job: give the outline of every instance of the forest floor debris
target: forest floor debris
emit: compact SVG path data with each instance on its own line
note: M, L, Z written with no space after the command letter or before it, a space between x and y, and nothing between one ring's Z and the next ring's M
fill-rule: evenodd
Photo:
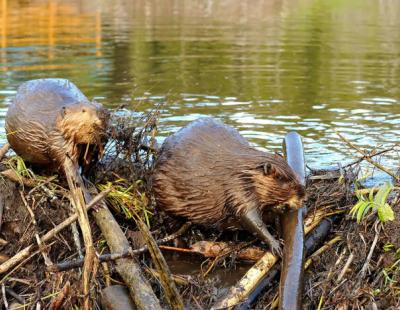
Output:
M155 204L150 189L150 178L156 153L157 110L143 117L133 119L116 112L110 132L111 139L103 161L97 165L90 180L101 194L96 200L104 198L129 243L130 250L111 253L103 236L93 217L89 217L96 256L92 270L90 301L94 309L99 309L103 289L112 285L124 285L123 278L118 274L116 261L122 257L134 257L162 305L172 304L189 306L195 309L209 308L224 296L229 290L267 249L247 232L221 232L209 230L173 219L155 210ZM320 214L337 216L327 240L306 259L304 309L397 309L400 305L400 211L398 203L399 189L396 183L384 193L380 189L364 189L360 180L360 163L364 160L370 162L386 153L382 149L368 154L362 149L361 157L350 165L327 171L310 171L307 183L308 198L307 202L308 218ZM2 158L0 165L0 291L1 308L14 303L14 309L35 309L39 303L42 309L70 309L82 304L81 271L82 262L70 224L78 219L71 207L66 180L26 166L23 161L14 156ZM276 275L249 306L258 309L276 308L278 280ZM387 212L386 203L394 211L394 220L381 221L382 212ZM159 251L163 253L172 275L165 279L165 265ZM144 223L151 234L143 234ZM22 251L22 256L16 261L11 260ZM76 265L61 268L59 263ZM383 209L376 208L381 198ZM353 209L356 219L349 213ZM150 243L151 253L147 250Z

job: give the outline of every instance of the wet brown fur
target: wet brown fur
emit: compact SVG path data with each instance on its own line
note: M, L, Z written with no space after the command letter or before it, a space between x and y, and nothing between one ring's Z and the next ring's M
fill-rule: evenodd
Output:
M106 129L108 114L104 107L97 103L89 101L73 83L63 79L40 79L26 82L19 87L15 98L8 110L6 118L6 126L7 138L14 151L23 158L31 163L51 166L57 169L63 164L65 156L69 156L76 164L80 161L83 166L88 166L95 161L101 152L106 139ZM86 158L82 158L89 144L89 151Z
M158 207L173 215L187 218L195 223L210 226L225 227L226 223L238 218L246 209L255 207L267 211L279 211L277 206L285 206L291 209L300 208L305 195L304 188L300 183L292 170L281 156L274 154L269 154L255 149L234 129L212 118L203 118L193 122L165 140L160 153L153 179L153 186Z

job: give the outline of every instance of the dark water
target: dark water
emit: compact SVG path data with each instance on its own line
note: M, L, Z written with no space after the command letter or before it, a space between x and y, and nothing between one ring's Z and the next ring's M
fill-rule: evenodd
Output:
M283 136L288 131L296 130L304 136L307 160L311 166L326 166L342 160L350 161L354 154L339 141L334 130L339 131L358 145L371 148L379 144L386 145L397 141L400 131L400 0L348 0L322 1L318 0L182 1L173 0L131 1L116 0L102 1L78 0L69 1L43 0L0 0L0 123L1 145L4 141L4 117L7 107L19 84L25 80L43 77L64 77L70 79L90 97L114 108L125 103L127 108L142 111L150 109L157 103L166 102L162 112L161 134L164 136L200 116L213 115L238 128L244 136L262 148L280 149Z

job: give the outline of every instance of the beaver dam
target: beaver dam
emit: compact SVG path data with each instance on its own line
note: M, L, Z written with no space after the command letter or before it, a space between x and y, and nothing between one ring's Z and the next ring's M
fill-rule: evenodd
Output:
M104 158L93 168L87 186L99 193L94 199L97 204L106 203L112 214L99 210L95 202L85 206L92 209L89 217L96 256L91 272L89 298L92 309L133 309L133 303L140 309L180 308L197 309L218 308L222 303L236 298L229 293L240 279L269 249L248 232L221 232L174 219L156 209L150 183L158 148L155 141L157 133L157 111L134 119L124 116L123 111L114 111ZM397 176L379 163L380 159L388 154L396 154L396 147L385 150L362 150L343 137L343 147L348 147L350 154L359 154L359 159L348 165L327 171L307 169L307 213L305 221L306 243L306 259L304 279L303 304L304 309L398 309L400 305L400 239ZM82 233L75 224L77 217L71 209L67 181L61 175L49 175L37 168L28 167L19 157L9 154L1 160L0 222L0 298L3 309L75 309L82 305L84 298L81 283L84 250ZM254 288L232 307L240 309L273 309L278 307L280 261L270 253L271 262L262 282L248 284ZM371 188L364 188L365 166L371 171L380 170L391 175L393 181Z

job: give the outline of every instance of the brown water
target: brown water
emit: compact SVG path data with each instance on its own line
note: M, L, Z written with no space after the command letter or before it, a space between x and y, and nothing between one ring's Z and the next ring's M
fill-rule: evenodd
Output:
M340 131L360 146L369 147L396 142L399 134L400 106L400 0L330 0L258 0L246 1L232 0L184 1L172 0L134 1L112 0L105 1L75 0L70 1L42 0L0 0L0 134L4 134L4 114L19 84L26 80L43 77L62 77L70 79L90 97L112 107L125 104L128 109L143 111L150 109L157 103L165 102L161 120L161 136L175 131L189 121L205 115L215 116L238 128L243 135L262 148L279 149L285 132L295 130L304 136L307 161L313 166L325 166L339 161L352 159L352 154L339 141L334 130Z

